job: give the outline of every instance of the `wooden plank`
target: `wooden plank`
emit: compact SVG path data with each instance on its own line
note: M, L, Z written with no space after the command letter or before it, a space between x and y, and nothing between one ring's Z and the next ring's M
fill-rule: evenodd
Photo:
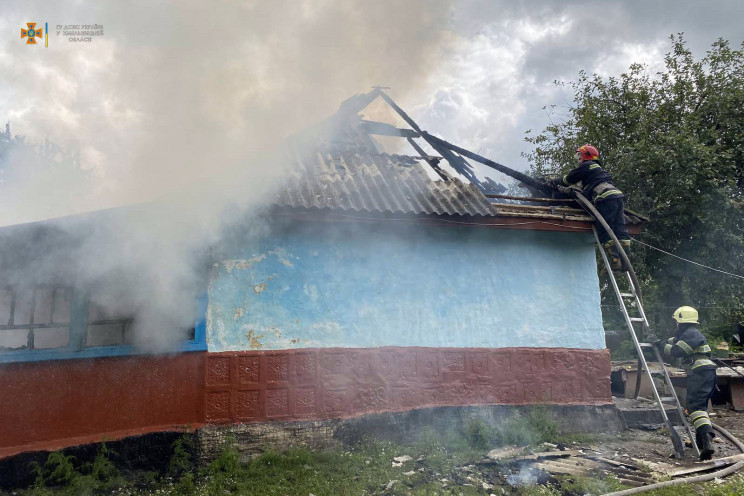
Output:
M577 200L569 198L564 199L556 198L549 198L527 197L493 194L486 194L485 197L490 198L506 199L522 201L541 202L546 202L567 203L571 202L575 203Z
M572 457L567 459L547 460L546 463L552 463L560 465L571 466L584 467L592 469L605 469L605 466L598 462L589 459L577 457Z
M591 221L591 217L578 215L563 215L547 213L533 213L510 211L499 206L494 206L498 216L503 216L535 218L563 220L572 220L586 222ZM592 226L587 226L586 229L590 230Z
M574 208L557 206L526 205L502 203L494 203L493 206L500 210L503 209L526 210L539 211L544 211L552 213L564 213L574 215L586 215L583 210Z
M744 410L744 381L740 379L733 378L732 376L729 380L729 386L731 394L732 404L734 410Z
M506 446L508 447L499 448L489 451L486 456L489 460L498 461L515 457L520 455L524 453L528 446Z
M579 458L562 459L554 460L549 460L544 463L559 466L587 468L591 470L599 470L605 472L611 472L619 476L645 482L654 482L654 479L639 471L613 466L607 467L607 465L600 462L579 457Z
M560 451L540 452L527 455L519 456L516 457L512 460L517 461L535 460L539 459L557 457L569 457L583 454L581 450L563 450L565 451Z
M572 450L558 451L542 452L525 455L520 455L527 447L509 447L507 448L495 449L488 453L484 459L479 462L479 464L484 464L504 462L509 463L527 461L532 461L542 459L577 456L583 453L579 450Z
M621 462L603 457L599 456L590 456L590 458L612 465L626 467L636 470L641 470L638 466L634 464L625 462Z
M584 467L576 465L565 464L565 460L547 460L533 464L533 467L555 474L562 474L586 477L591 476L594 471L603 469L599 467ZM638 487L656 482L652 479L640 476L628 474L618 474L618 478L622 484L634 487Z
M531 466L552 473L565 474L586 477L591 475L589 469L584 469L577 467L571 467L559 466L547 463L536 463Z

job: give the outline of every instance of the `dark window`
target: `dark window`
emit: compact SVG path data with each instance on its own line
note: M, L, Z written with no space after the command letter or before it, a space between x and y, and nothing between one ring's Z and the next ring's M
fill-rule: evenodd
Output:
M128 345L133 344L133 318L129 316L117 314L111 312L102 307L90 302L89 305L88 322L86 338L86 346L90 347L101 346Z
M68 287L49 287L18 288L12 287L0 288L0 350L26 350L60 348L68 345L70 336L70 304L72 297L72 289Z

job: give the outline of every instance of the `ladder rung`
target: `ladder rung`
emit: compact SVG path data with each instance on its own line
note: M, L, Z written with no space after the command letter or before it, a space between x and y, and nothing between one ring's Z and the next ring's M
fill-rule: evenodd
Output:
M620 293L620 296L623 297L635 297L635 295L631 293Z
M642 317L629 317L629 320L632 322L645 322L645 319Z
M655 346L651 343L639 343L639 346L643 348L643 347L648 348L652 348Z

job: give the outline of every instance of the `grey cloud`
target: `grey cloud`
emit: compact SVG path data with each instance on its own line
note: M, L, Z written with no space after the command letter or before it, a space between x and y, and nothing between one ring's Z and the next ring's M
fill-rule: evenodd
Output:
M569 81L577 78L579 71L619 74L627 69L630 63L638 61L636 52L645 53L650 63L660 67L669 48L669 36L681 32L696 56L701 57L720 36L738 47L744 36L739 24L744 15L744 3L733 0L702 3L682 3L671 1L630 2L590 1L553 2L545 0L531 0L519 2L474 0L458 3L451 16L452 30L464 40L464 47L442 63L427 89L429 95L449 95L462 93L468 98L462 99L432 97L420 107L418 114L426 125L446 138L458 139L462 145L481 150L498 161L519 169L528 167L520 153L530 150L523 139L526 129L541 130L551 122L563 119L571 98L569 91L553 86L553 80ZM490 51L504 51L491 59L474 56L484 39L490 40Z

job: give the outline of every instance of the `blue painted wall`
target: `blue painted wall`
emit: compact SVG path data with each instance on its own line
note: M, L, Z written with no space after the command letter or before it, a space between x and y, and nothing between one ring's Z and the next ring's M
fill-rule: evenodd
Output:
M212 268L207 315L207 339L209 351L322 347L430 346L435 347L558 347L600 349L605 347L593 237L589 234L419 225L306 223L272 230L262 235L228 243Z

